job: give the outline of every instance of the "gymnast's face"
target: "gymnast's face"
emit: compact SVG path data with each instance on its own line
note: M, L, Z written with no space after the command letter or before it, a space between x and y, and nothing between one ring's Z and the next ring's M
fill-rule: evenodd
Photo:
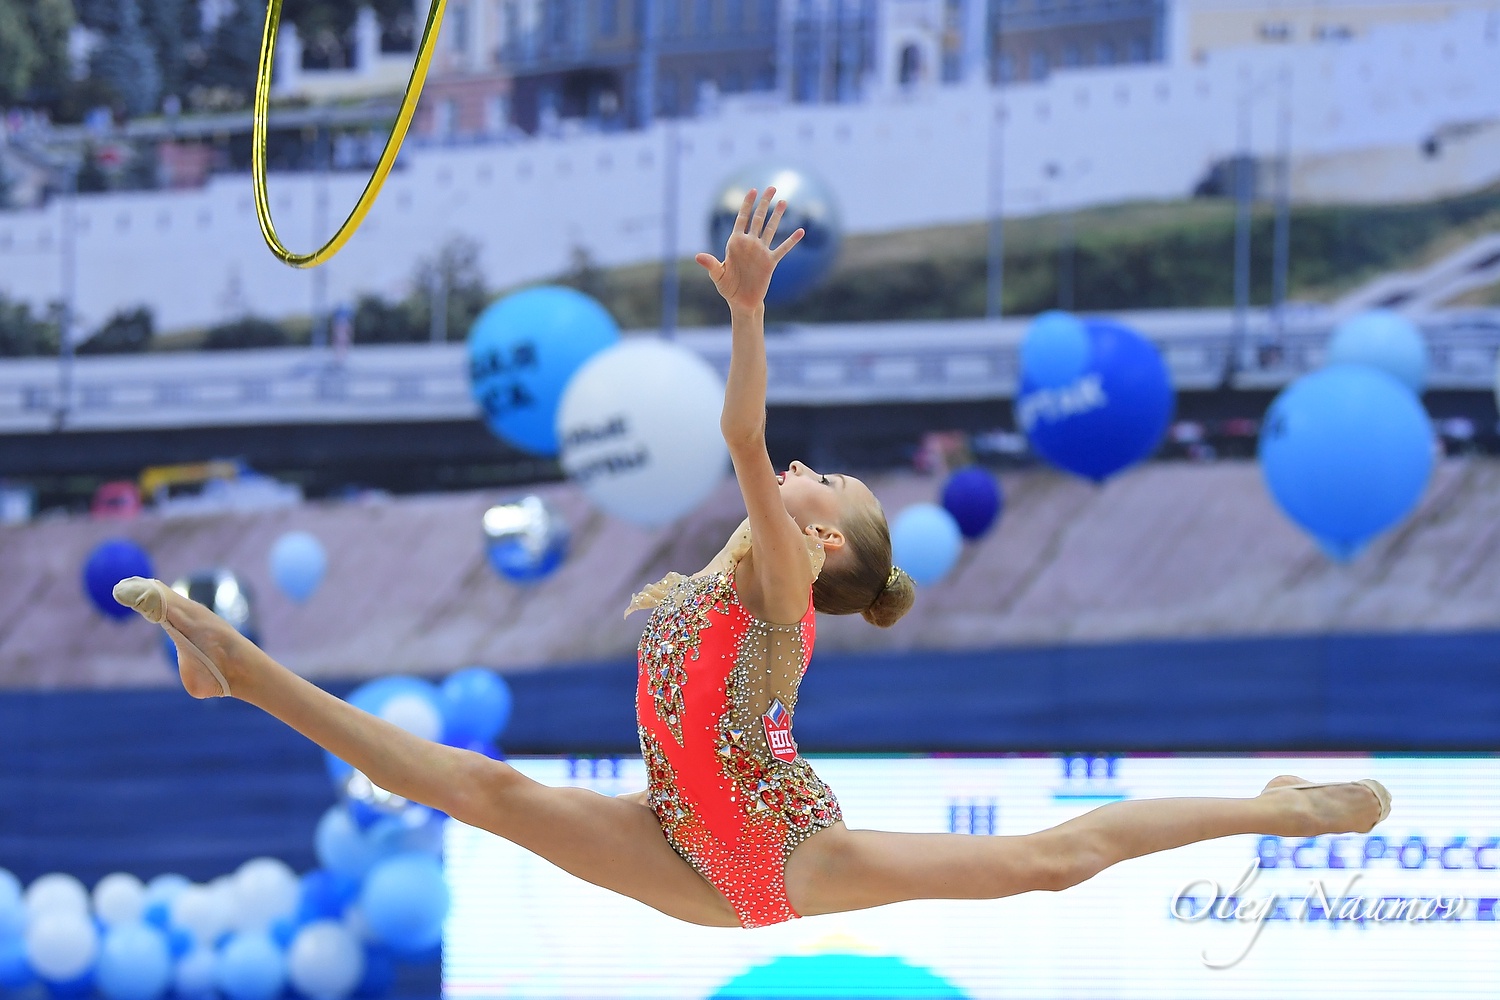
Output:
M850 511L863 508L879 508L876 499L868 487L858 479L838 473L823 475L794 460L787 471L779 477L781 497L788 513L805 532L812 526L829 550L841 547L844 539L838 527L846 521Z

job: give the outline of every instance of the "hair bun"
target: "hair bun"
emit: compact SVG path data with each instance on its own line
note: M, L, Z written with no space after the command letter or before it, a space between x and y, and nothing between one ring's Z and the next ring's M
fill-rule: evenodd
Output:
M895 624L913 605L915 598L915 582L906 572L893 565L883 587L875 599L862 613L862 617L869 622L880 627L887 628Z

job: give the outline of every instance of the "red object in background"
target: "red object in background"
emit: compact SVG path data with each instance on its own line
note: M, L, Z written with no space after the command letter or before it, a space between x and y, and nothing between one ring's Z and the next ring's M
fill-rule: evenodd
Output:
M90 505L90 516L97 519L132 519L140 513L142 506L139 490L134 482L127 480L105 482L96 489Z
M1221 427L1221 433L1228 437L1257 437L1260 432L1259 421L1251 418L1231 418L1224 421Z

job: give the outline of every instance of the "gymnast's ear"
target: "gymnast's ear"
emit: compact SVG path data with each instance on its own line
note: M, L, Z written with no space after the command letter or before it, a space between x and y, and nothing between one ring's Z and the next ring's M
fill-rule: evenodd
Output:
M834 526L815 522L807 525L803 532L816 538L826 553L842 548L846 542L846 538L842 531Z

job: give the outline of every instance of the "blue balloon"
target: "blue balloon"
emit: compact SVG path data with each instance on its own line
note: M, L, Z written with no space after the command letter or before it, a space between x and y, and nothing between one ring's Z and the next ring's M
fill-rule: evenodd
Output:
M831 270L839 255L843 234L841 215L830 185L806 169L783 163L758 163L739 170L720 187L708 216L709 250L722 259L745 195L752 186L761 192L773 185L778 188L777 199L788 202L775 238L776 246L798 228L805 230L802 240L777 264L764 299L768 307L794 302L815 288Z
M26 956L24 941L20 935L0 934L0 989L19 990L33 982L35 977Z
M369 842L344 805L335 805L327 810L318 823L315 833L315 852L321 866L332 872L356 880L362 879L378 858L377 849Z
M219 988L232 1000L272 1000L280 995L285 985L286 973L284 954L266 933L237 933L230 937L220 952L217 976Z
M158 928L142 923L119 925L110 929L104 935L95 972L98 989L109 1000L154 1000L165 992L172 979L173 962L167 937Z
M475 742L492 743L504 730L512 711L512 696L509 686L500 675L486 668L474 667L451 674L440 686L439 697L444 720L444 742L454 746L463 746Z
M1331 557L1342 562L1353 557L1377 534L1395 525L1415 508L1427 485L1434 464L1435 442L1428 416L1414 393L1387 372L1361 365L1336 365L1303 376L1281 392L1269 408L1261 432L1259 452L1263 476L1274 499L1294 522L1311 534Z
M1088 367L1091 351L1091 339L1086 324L1075 315L1055 310L1041 313L1030 322L1020 346L1021 375L1033 385L1044 388L1056 388L1069 384L1082 376Z
M277 587L298 603L305 602L323 581L327 567L327 557L324 548L316 537L305 531L292 531L284 534L277 539L269 554L270 572Z
M962 536L959 526L951 514L939 505L923 503L911 505L900 512L890 526L893 562L922 587L938 583L956 563L962 547Z
M382 860L371 870L364 883L359 900L360 909L375 939L394 949L405 952L419 951L441 941L442 927L449 905L449 896L441 864L428 854L402 853Z
M619 342L619 328L605 307L580 291L560 286L540 286L511 294L487 307L477 318L468 338L471 389L491 431L518 448L542 456L556 456L561 448L555 432L555 415L560 396L574 372L591 356Z
M0 868L0 939L12 936L19 937L23 935L26 927L26 913L21 882L8 870Z
M1401 314L1390 310L1378 309L1356 315L1340 324L1330 340L1326 360L1328 365L1349 364L1364 364L1386 371L1416 393L1423 392L1428 369L1427 347L1422 332L1418 326Z
M104 541L94 548L85 563L82 573L84 589L94 606L107 617L117 620L123 620L135 616L134 610L115 601L113 595L113 587L122 580L134 576L150 578L155 575L148 555L138 544L128 539L117 538Z
M566 560L569 538L563 535L540 552L534 552L521 540L512 538L488 543L486 549L487 557L492 569L500 576L518 583L534 583L547 577Z
M980 466L970 466L953 472L945 485L941 499L942 506L955 520L964 538L973 540L981 537L991 528L1001 511L1003 500L999 485L994 476Z
M371 714L380 715L387 703L398 696L416 696L430 703L441 719L443 710L436 687L429 682L406 675L389 675L365 683L354 689L346 698L349 703ZM353 767L334 755L325 751L325 767L336 788L340 790L353 772Z
M1151 455L1168 427L1174 406L1174 395L1168 371L1155 345L1130 328L1111 321L1090 320L1085 323L1090 339L1090 359L1084 374L1064 386L1048 387L1031 381L1023 372L1016 404L1016 422L1039 455L1059 468L1098 482Z
M76 978L66 981L42 980L48 994L54 1000L81 1000L92 996L96 986L94 972L91 970Z
M394 955L388 948L366 944L364 973L352 996L361 1000L377 1000L389 992L394 984L396 975L396 963Z
M168 938L169 950L174 960L181 959L196 948L196 940L190 932L175 928L163 929ZM156 927L155 923L147 921L151 926Z
M322 919L339 919L358 893L359 887L358 879L348 874L319 867L303 875L300 881L300 894L297 918L300 923L308 923Z

